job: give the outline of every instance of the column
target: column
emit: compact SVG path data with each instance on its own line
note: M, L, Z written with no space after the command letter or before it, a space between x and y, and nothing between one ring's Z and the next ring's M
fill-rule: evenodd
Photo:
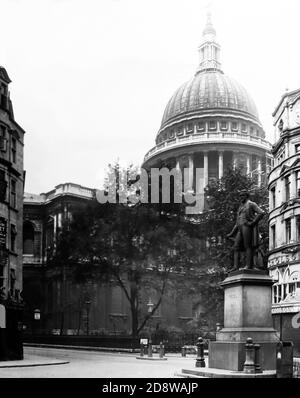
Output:
M236 169L237 167L237 157L235 152L233 152L233 169Z
M247 175L249 175L251 170L250 167L250 155L246 155L246 171Z
M261 162L261 158L259 158L258 161L258 168L257 166L258 172L258 186L261 186L262 180L262 173Z
M204 186L205 188L208 184L208 152L206 151L203 153L204 157Z
M218 176L220 180L223 176L223 169L224 171L223 162L223 156L224 152L223 151L219 151L219 171Z
M193 154L192 154L188 156L189 166L189 190L193 190L193 179L194 169Z

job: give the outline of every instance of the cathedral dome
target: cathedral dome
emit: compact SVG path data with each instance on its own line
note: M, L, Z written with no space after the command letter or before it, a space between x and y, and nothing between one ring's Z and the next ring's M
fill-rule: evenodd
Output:
M236 111L245 113L259 123L258 113L254 102L245 88L234 79L225 75L221 70L213 68L198 71L195 76L176 90L166 106L161 125L162 129L169 123L175 121L179 118L197 115L202 111L213 110L217 110Z

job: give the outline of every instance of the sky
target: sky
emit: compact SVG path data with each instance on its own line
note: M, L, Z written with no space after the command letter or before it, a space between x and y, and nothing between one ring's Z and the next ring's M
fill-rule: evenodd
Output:
M153 147L166 104L176 89L193 76L198 64L198 51L209 5L221 50L221 60L224 73L236 79L247 89L255 102L268 139L274 143L272 113L285 91L300 88L300 52L299 48L300 26L299 22L300 0L216 0L212 1L202 0L0 0L1 20L0 64L6 68L12 81L10 91L16 120L25 130L24 164L26 171L26 192L37 193L50 191L59 183L72 182L93 188L101 188L107 164L118 160L125 165L131 163L140 165L146 152Z

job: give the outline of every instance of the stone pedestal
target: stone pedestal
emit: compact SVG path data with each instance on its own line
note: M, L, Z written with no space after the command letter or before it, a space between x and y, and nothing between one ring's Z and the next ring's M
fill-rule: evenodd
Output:
M267 271L247 270L233 271L223 282L222 285L225 291L224 304L224 328L217 332L215 342L210 342L209 349L209 368L225 369L236 371L242 371L245 360L245 344L248 337L252 338L253 342L261 345L262 370L272 370L276 369L276 347L280 337L273 327L271 312L272 294L271 289L273 282Z

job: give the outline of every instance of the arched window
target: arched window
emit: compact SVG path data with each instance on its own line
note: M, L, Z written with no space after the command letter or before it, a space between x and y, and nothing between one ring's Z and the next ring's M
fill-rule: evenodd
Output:
M34 253L34 227L32 223L28 221L25 221L23 225L23 253L29 255L33 255Z

